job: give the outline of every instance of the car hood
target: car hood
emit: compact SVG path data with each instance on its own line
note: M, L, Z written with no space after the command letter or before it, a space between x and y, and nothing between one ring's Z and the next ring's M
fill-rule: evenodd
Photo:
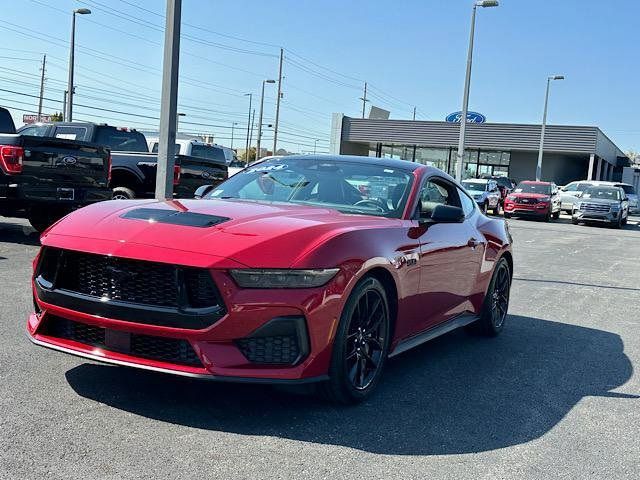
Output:
M343 232L373 228L389 227L401 223L401 220L363 215L349 215L327 208L233 200L127 201L117 200L94 204L72 213L54 225L41 239L43 245L102 254L176 263L197 266L218 266L222 268L241 266L268 268L289 268L296 265L316 247ZM203 220L211 226L194 226L190 223L199 223Z

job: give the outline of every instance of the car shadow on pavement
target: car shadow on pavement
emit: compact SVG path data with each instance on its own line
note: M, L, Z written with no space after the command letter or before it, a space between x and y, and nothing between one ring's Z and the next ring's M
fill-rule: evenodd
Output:
M24 225L0 221L0 242L30 245L40 245L39 234L32 228Z
M79 395L124 411L166 422L204 429L248 435L263 435L319 443L345 446L373 453L404 455L432 455L480 452L523 443L538 438L550 430L585 396L617 397L623 401L637 401L635 395L610 392L630 379L634 369L624 352L621 337L610 332L522 316L510 316L504 333L499 338L487 339L467 336L463 331L454 332L391 360L376 394L365 403L352 407L329 405L311 395L299 395L263 386L214 383L126 368L86 363L66 372L67 381Z

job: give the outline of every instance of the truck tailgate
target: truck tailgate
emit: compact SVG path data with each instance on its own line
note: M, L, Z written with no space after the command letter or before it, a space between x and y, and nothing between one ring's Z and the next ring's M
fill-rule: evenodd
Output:
M19 179L25 194L41 199L48 198L59 200L84 200L77 195L83 195L84 189L103 188L107 185L109 173L109 152L103 147L88 143L62 139L27 136L22 136L22 145L24 149L23 169Z
M216 185L227 179L228 171L226 165L212 160L190 156L178 155L175 162L180 165L180 182L175 188L176 196L180 198L193 198L193 195L198 187L209 184Z

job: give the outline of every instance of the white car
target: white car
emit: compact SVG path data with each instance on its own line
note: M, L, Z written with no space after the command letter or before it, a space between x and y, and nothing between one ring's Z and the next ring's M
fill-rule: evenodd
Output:
M468 179L461 182L461 183L464 188L473 198L484 213L491 209L494 214L500 214L500 206L501 194L496 181L489 179Z

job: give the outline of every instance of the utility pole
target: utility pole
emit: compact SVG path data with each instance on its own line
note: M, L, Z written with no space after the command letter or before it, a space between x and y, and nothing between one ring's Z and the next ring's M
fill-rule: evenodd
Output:
M246 143L245 156L246 164L248 167L249 161L249 152L251 137L250 129L252 129L252 121L251 117L252 107L252 93L248 93L244 95L249 97L249 107L248 111L247 130Z
M269 80L263 80L262 84L262 88L260 105L257 135L256 160L258 160L261 154L261 140L262 134L263 112L264 103L265 85L267 83L275 83L275 80L267 79Z
M38 107L37 122L41 122L42 108L44 92L45 73L46 61L46 53L43 57L41 78L40 89L39 102Z
M66 89L64 92L63 101L63 105L62 116L63 114L62 120L65 121L66 121L66 108L67 102L68 92Z
M362 116L363 120L365 117L366 103L368 102L367 97L367 82L364 82L364 88L363 97L360 97L360 101L361 99L363 103L362 106Z
M173 198L173 189L175 158L175 143L177 126L178 110L177 104L180 43L181 9L182 0L166 0L166 13L161 100L161 106L158 153L155 197L159 200L168 200Z
M279 117L280 105L282 94L282 79L283 57L283 48L281 48L280 51L279 67L278 84L275 119L274 128L273 153L273 155L276 155L277 145L277 137L278 133Z
M249 143L248 141L249 148L251 147L253 132L254 123L255 119L255 108L254 108L250 117L250 127ZM249 162L249 150L248 148L246 157L247 163L248 166Z
M413 119L415 122L416 118L416 107L414 107L413 110Z

